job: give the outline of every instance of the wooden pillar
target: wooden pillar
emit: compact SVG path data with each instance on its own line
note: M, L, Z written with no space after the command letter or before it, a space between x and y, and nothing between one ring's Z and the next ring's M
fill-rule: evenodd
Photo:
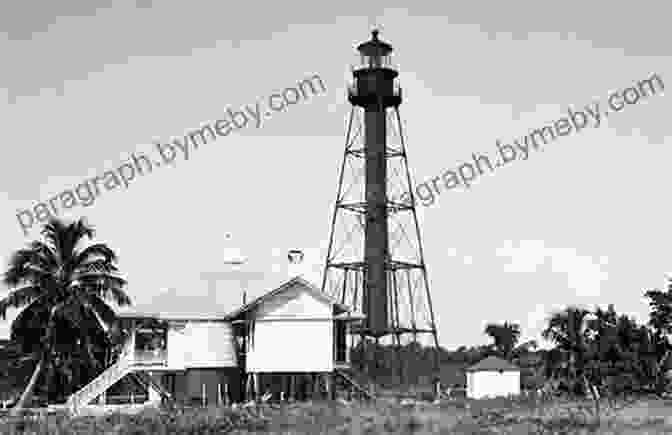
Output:
M290 401L296 401L297 397L296 396L296 380L294 374L290 374L288 379L289 383L289 388L288 386L289 393L289 397Z
M328 400L335 400L334 391L333 381L333 377L332 373L324 373L323 376L324 382L326 389L326 397L324 397Z
M317 377L315 373L312 373L308 376L310 376L311 394L311 400L316 400L318 397L319 386L318 385L319 378Z
M248 401L251 400L252 396L252 386L253 378L252 373L246 373L246 378L244 396L244 401Z
M253 387L254 393L253 400L258 401L260 398L260 393L259 389L260 389L259 377L259 373L255 372L252 374L253 382Z
M395 350L397 361L398 367L399 385L404 388L404 363L402 355L402 351L401 340L400 334L396 334L395 338L396 340L395 346Z
M281 375L280 400L282 402L284 402L286 398L287 386L288 388L287 375L285 374L281 374L280 377Z

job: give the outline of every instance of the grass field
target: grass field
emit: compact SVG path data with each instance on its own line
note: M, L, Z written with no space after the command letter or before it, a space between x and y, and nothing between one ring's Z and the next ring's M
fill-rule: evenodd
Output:
M594 426L592 416L585 409L590 403L563 402L541 405L516 400L495 399L479 401L461 401L441 404L419 403L408 405L379 401L372 403L307 402L303 403L262 405L245 408L182 408L170 411L149 409L134 415L111 414L106 416L69 418L56 415L45 418L23 418L0 423L0 434L217 434L227 433L248 434L516 434L536 433L541 434L637 434L672 433L672 402L650 399L640 400L621 409L611 409L605 412L598 427Z

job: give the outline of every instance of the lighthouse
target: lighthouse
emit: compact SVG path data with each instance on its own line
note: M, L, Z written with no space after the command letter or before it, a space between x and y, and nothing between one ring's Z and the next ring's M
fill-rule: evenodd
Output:
M416 211L399 107L402 102L402 92L399 82L399 73L392 61L393 47L380 39L378 30L372 30L370 40L357 45L358 63L352 66L352 82L348 85L347 98L351 105L343 159L341 167L322 284L322 290L341 303L349 305L365 315L365 319L361 326L351 328L351 333L360 338L360 343L368 339L377 342L390 338L399 349L408 339L417 342L421 333L430 339L425 342L438 348L438 339ZM403 198L406 191L411 197L405 201L390 198ZM439 362L435 358L435 370ZM399 376L403 379L401 367Z

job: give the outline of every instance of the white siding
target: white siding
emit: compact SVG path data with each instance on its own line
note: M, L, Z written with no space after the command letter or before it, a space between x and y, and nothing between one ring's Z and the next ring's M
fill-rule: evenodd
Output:
M333 324L331 320L258 320L255 326L254 340L248 353L247 372L330 372L333 368Z
M168 368L173 369L219 367L236 367L237 362L231 324L223 322L188 321L183 329L176 329L171 327L168 331L167 345L168 353Z
M328 372L333 370L333 305L328 301L310 293L300 283L292 288L263 303L256 312L253 338L249 343L247 366L247 372Z
M520 371L505 371L501 372L493 371L480 371L478 372L469 372L467 377L468 387L467 391L470 398L478 399L488 397L493 397L511 395L516 395L520 394Z
M170 326L167 332L167 339L166 343L167 349L167 354L168 368L172 370L182 370L185 368L184 353L186 346L186 335L185 333L186 329L177 328Z

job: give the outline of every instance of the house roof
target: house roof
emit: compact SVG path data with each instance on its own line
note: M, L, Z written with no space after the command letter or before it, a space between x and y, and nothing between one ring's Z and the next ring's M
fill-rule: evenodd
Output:
M175 290L163 292L152 299L151 303L128 307L117 307L115 310L119 318L154 318L168 320L229 320L254 308L271 298L294 287L297 283L317 299L334 304L338 313L349 312L349 308L337 302L308 281L299 276L288 280L278 287L275 279L275 286L267 282L262 283L263 287L275 289L262 295L241 307L237 294L239 290L200 294L194 292L190 294L178 294ZM239 307L232 311L233 307Z
M520 369L507 361L502 359L495 356L490 356L467 368L466 371L472 372L479 371L519 371Z
M291 289L297 284L299 284L313 296L318 299L334 305L338 312L345 312L350 311L348 307L339 303L306 280L299 276L297 276L288 281L276 289L265 294L259 297L230 313L224 316L224 320L233 320L243 314L257 307L263 303L282 293Z
M227 314L225 313L218 315L214 313L208 314L209 313L201 314L197 313L175 312L155 312L135 310L136 311L122 312L117 314L118 318L137 319L152 318L156 319L169 320L221 320Z

